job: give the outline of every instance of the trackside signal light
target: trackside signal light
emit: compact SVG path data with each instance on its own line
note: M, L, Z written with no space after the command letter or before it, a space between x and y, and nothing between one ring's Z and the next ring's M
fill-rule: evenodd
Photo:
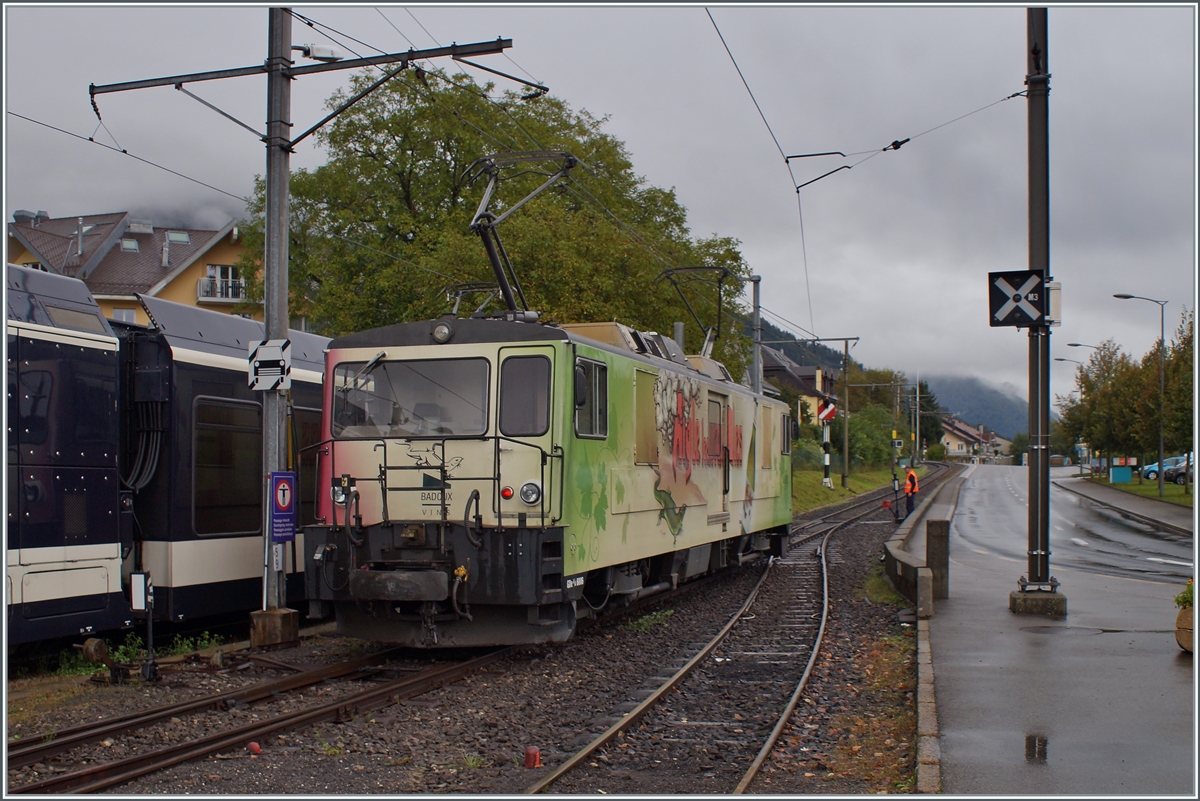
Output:
M514 490L510 487L502 487L501 494L502 498L506 500L511 499L514 494Z

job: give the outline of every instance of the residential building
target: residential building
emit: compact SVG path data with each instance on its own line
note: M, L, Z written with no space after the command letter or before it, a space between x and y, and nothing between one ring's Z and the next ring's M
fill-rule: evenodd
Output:
M143 324L149 322L135 295L142 294L229 313L245 299L245 283L237 265L244 249L234 220L215 230L158 226L153 221L133 219L128 212L121 212L52 219L46 212L16 211L8 228L8 262L83 279L107 318ZM261 307L250 316L262 320Z
M982 426L975 428L951 417L947 417L942 421L943 433L941 442L945 448L947 461L969 461L973 457L991 455L989 448L991 440L990 435L985 434Z
M808 422L816 422L819 400L836 404L837 397L832 392L834 379L822 367L801 365L792 360L780 350L762 345L762 366L764 381L769 381L778 387L790 389L798 394L800 403L807 405L811 418Z

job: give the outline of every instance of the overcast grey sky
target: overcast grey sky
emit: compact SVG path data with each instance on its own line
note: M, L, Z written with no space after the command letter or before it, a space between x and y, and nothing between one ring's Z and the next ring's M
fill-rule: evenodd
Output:
M651 184L675 188L695 234L735 236L753 270L763 276L763 306L824 337L861 336L853 355L870 367L897 367L910 375L976 375L1026 391L1028 338L1014 329L989 329L986 272L1027 269L1026 100L1005 98L1024 89L1026 7L906 7L708 6L780 145L775 146L703 6L615 7L295 6L307 16L383 51L511 37L509 55L478 59L502 71L531 74L574 107L608 119L606 130L626 143L637 171ZM1049 7L1052 273L1062 284L1064 323L1053 334L1053 355L1084 360L1088 351L1064 345L1112 338L1139 358L1159 335L1154 304L1112 299L1120 291L1167 300L1168 336L1196 294L1196 6ZM14 112L86 137L98 128L86 88L98 84L257 64L266 56L267 7L5 6L5 218L17 209L46 210L54 217L128 210L159 221L213 227L245 213L241 202L113 152L12 116ZM100 96L104 124L95 138L234 194L246 196L265 165L264 147L253 135L169 87ZM264 76L192 84L191 90L256 128L266 116ZM347 80L345 72L301 77L293 85L293 121L300 132L321 118L325 99ZM908 136L913 141L803 188L803 241L794 185L781 155L836 150L863 155L792 161L798 184ZM306 143L292 159L293 167L318 167L325 155ZM1074 364L1054 363L1053 392L1070 391ZM293 41L329 45L331 41L296 21Z

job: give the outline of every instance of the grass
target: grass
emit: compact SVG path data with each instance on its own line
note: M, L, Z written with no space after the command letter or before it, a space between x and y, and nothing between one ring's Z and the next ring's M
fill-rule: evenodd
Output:
M797 470L792 473L792 488L793 512L808 511L819 507L838 503L850 499L867 492L891 485L892 475L890 468L882 467L854 469L849 477L847 489L841 486L841 476L830 474L833 490L822 486L823 471ZM928 469L920 465L917 469L918 477L923 477ZM904 475L903 470L897 468L897 476L902 482ZM903 494L901 489L899 502L903 503Z
M876 565L872 569L864 582L861 592L861 597L864 597L872 603L882 603L889 604L899 607L907 606L909 602L895 590L886 575L886 571L884 565Z
M667 619L674 613L674 609L666 609L657 611L643 616L631 622L624 624L624 628L638 632L646 632L657 625L666 625Z
M1146 480L1124 483L1110 484L1105 476L1093 476L1089 480L1098 484L1109 486L1115 489L1144 497L1165 501L1190 508L1194 506L1193 500L1195 491L1195 485L1187 486L1164 482L1163 488L1164 492L1163 498L1159 499L1157 480ZM1188 490L1186 495L1184 489Z

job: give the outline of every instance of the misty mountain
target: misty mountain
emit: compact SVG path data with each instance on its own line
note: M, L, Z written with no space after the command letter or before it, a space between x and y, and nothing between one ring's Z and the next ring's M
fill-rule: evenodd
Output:
M971 425L983 424L1005 439L1011 439L1015 433L1028 431L1028 401L1017 394L1017 388L1008 383L999 388L974 376L931 376L925 379L943 408L955 414L962 420Z

